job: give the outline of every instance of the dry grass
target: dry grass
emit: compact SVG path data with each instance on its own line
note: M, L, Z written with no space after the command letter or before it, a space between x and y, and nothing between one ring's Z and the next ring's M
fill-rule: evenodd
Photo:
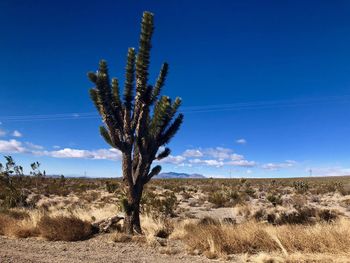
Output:
M256 254L262 252L268 253L275 252L281 252L286 255L293 253L323 253L338 254L350 252L350 222L344 219L333 223L318 223L314 225L291 225L275 226L258 223L254 221L247 222L239 225L231 225L215 224L205 225L193 223L185 226L186 234L182 237L191 251L197 250L212 257L216 256L223 257L230 254L243 254L241 253Z
M72 217L58 216L57 217L43 216L38 223L38 228L41 234L41 236L48 240L52 241L56 241L60 240L65 241L75 241L84 240L92 236L94 230L91 224L76 217Z
M60 240L65 241L74 241L87 239L94 233L94 229L90 223L73 216L51 216L36 212L32 212L28 217L22 218L18 218L14 217L9 214L0 213L0 235L4 235L18 238L37 237L39 236L52 241L56 241Z

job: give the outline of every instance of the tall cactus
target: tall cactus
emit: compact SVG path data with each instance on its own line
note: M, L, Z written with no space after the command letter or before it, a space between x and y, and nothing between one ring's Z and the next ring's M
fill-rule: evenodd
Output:
M168 63L163 64L154 86L148 85L151 43L151 39L153 32L153 14L149 12L144 12L142 20L138 54L134 48L128 48L124 89L124 94L120 94L118 79L114 78L110 80L106 61L102 60L96 73L89 72L88 77L96 86L90 90L90 95L104 123L100 128L101 135L108 144L122 152L122 159L123 180L126 185L128 195L125 204L125 210L124 231L130 234L136 233L142 233L139 216L140 202L144 186L148 182L161 171L161 166L157 165L151 169L152 161L166 158L170 153L170 149L166 147L159 153L159 148L167 144L180 128L183 120L183 114L176 114L182 100L178 97L173 101L167 96L160 96L168 71Z

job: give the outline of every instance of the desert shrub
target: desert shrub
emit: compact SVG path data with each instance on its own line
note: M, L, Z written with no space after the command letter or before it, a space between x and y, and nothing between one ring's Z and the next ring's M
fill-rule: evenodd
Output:
M320 221L332 222L338 219L338 214L334 211L328 210L330 209L322 209L317 212L317 215Z
M16 190L17 191L7 191L3 192L1 206L4 208L24 207L28 206L27 205L26 198L27 200L27 195L24 191L20 191Z
M265 210L260 208L259 210L258 208L258 210L254 212L253 217L256 221L260 221L265 220L266 213Z
M0 235L6 235L8 234L8 230L10 226L16 223L16 220L12 218L8 215L0 213Z
M278 216L274 222L274 223L279 225L290 224L310 224L315 222L316 221L312 219L316 217L316 209L311 208L307 207L302 207L304 208L300 208L295 211L284 212L280 213L279 218Z
M34 237L39 235L39 233L37 229L33 224L27 223L26 219L30 218L26 212L10 210L7 211L2 211L0 214L0 235L4 235L9 236L20 238Z
M106 181L105 187L106 187L107 192L112 193L117 192L115 191L119 188L119 184L117 183Z
M167 192L163 195L158 195L152 192L146 191L143 195L141 201L141 212L147 215L156 216L154 217L161 216L167 217L172 216L176 215L175 214L175 210L177 206L177 199L174 193L169 191Z
M181 191L181 195L184 199L188 199L193 197L192 194L191 194L187 191L183 191L182 193Z
M252 187L246 187L244 190L245 193L249 196L253 198L256 198L255 191Z
M19 224L13 226L10 231L11 235L17 238L21 238L36 237L40 235L39 229L35 227L30 225L28 226Z
M27 211L21 210L5 209L6 210L1 210L0 213L1 214L7 215L13 219L18 220L28 219L29 217L29 213Z
M281 197L275 194L270 194L267 196L267 200L273 204L275 206L283 204L281 203L283 202Z
M297 193L303 194L307 192L309 189L309 184L307 182L303 181L294 181L293 184L294 189L298 192Z
M73 216L68 217L64 216L51 217L49 216L43 216L38 223L38 228L40 232L41 236L51 241L75 241L84 240L92 236L96 231L90 223Z
M132 236L128 235L124 233L120 233L119 232L115 233L112 237L112 241L119 243L124 243L133 241L132 240Z
M198 225L218 225L220 224L219 220L213 218L208 216L206 216L202 218L198 221Z
M166 238L168 238L173 231L174 230L174 226L172 224L166 223L165 223L162 227L156 230L154 234L155 237Z
M215 192L211 194L210 194L208 198L208 201L215 205L215 207L219 208L220 207L224 207L226 203L227 204L229 200L227 196L223 195L225 194L221 192Z
M244 185L247 181L248 180L244 178L240 178L242 179L239 179L239 184Z

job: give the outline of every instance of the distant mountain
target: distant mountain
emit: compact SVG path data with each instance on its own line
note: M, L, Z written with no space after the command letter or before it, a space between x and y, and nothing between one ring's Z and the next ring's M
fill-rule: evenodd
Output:
M161 173L154 178L159 179L171 179L178 178L201 179L206 178L206 177L200 174L191 174L183 173L170 172L166 173Z

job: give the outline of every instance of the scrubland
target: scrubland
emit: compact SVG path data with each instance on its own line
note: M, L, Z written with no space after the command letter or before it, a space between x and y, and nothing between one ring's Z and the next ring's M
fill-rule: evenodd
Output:
M105 219L118 215L123 215L122 205L125 194L122 181L118 179L39 178L21 176L12 179L20 197L8 195L5 188L0 190L0 262L145 262L201 262L214 261L249 262L350 262L350 177L270 179L180 179L154 180L146 187L141 204L143 235L129 236L121 232L122 220L110 225L107 229L101 231L98 223Z

